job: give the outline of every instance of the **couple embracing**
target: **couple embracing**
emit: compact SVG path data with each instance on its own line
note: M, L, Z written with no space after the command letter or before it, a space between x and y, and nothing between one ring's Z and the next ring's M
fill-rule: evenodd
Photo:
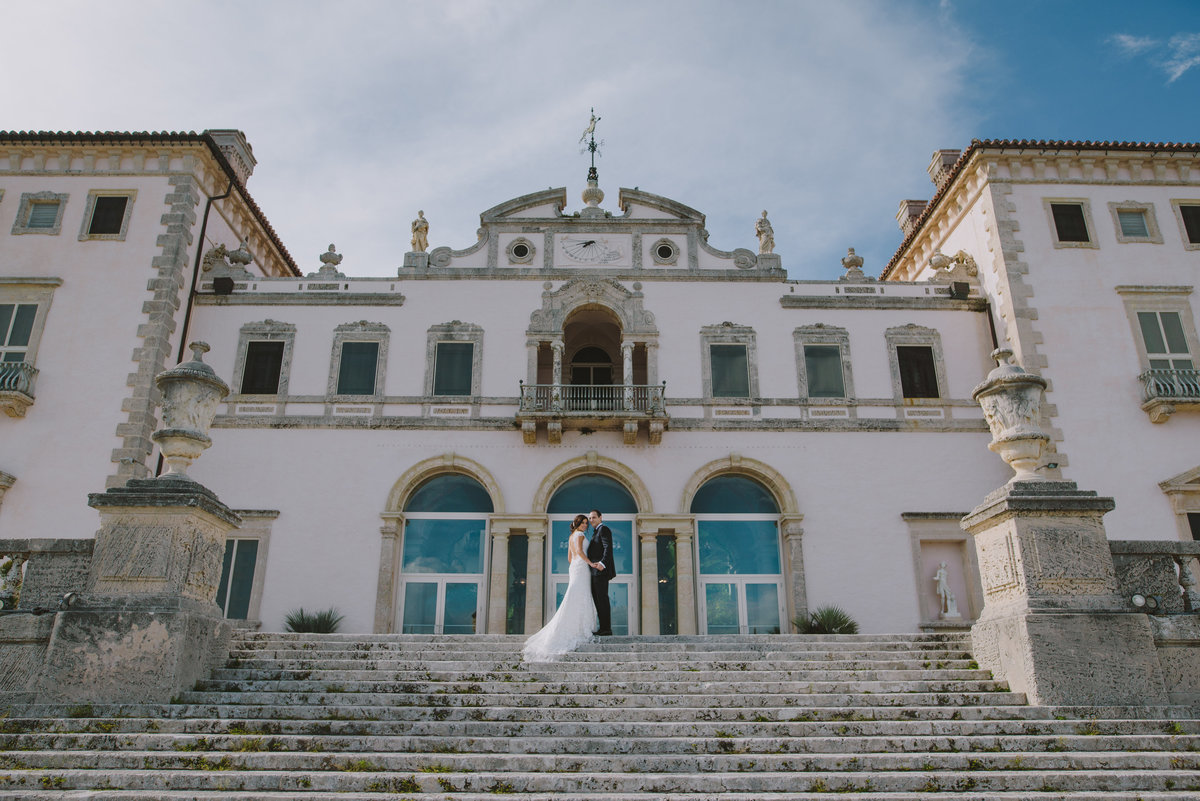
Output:
M614 563L611 530L603 524L601 512L593 509L589 515L576 515L572 523L568 549L569 579L567 590L557 611L544 628L529 638L524 645L525 660L536 662L551 661L574 649L593 635L611 636L611 612L607 586L616 573ZM590 521L593 531L591 540L585 544L585 535ZM593 620L600 622L597 631L592 630Z

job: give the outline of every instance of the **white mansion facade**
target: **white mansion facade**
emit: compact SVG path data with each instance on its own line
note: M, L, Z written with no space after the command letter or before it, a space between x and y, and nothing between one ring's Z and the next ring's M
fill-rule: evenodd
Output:
M1106 525L1111 539L1190 540L1200 536L1200 391L1194 290L1200 278L1200 145L986 141L934 154L932 201L903 201L898 217L906 239L877 280L851 254L841 281L789 281L780 255L750 247L723 251L709 243L702 213L668 198L624 188L610 211L592 184L578 212L560 188L517 197L482 213L477 243L398 254L395 277L355 277L334 249L296 263L245 188L256 160L240 131L193 134L0 133L0 481L0 538L91 538L98 523L86 495L158 471L155 375L184 358L187 341L208 342L206 361L232 387L211 431L213 445L189 472L244 520L228 543L219 602L227 615L279 630L289 610L337 607L346 631L532 633L549 617L566 583L566 527L573 514L599 507L615 535L614 630L633 634L791 631L790 620L820 606L841 605L869 632L967 627L983 604L973 545L958 521L1011 473L987 448L991 435L971 392L993 366L990 351L1002 346L1049 381L1043 412L1053 442L1043 471L1117 499ZM960 616L945 615L934 579L942 564Z

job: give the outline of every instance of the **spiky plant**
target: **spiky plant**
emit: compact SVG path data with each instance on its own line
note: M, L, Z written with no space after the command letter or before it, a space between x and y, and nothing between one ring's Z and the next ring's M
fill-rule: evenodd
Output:
M826 606L812 610L807 618L797 617L792 623L800 633L809 634L856 634L858 630L858 624L846 611L836 606Z
M344 617L333 608L309 614L302 607L287 614L285 618L286 630L292 632L315 633L335 633Z

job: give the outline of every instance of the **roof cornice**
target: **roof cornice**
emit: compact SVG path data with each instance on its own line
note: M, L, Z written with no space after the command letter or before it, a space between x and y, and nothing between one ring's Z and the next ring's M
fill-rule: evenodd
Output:
M207 147L214 160L232 183L234 189L266 234L282 260L296 277L301 277L302 273L265 214L250 194L210 133L164 131L160 132L120 132L114 131L92 132L18 131L0 131L0 146L9 145L39 146L56 145L119 145L142 146L167 145L202 145Z
M880 280L886 280L908 250L923 232L924 224L937 213L942 202L951 192L968 165L978 155L991 151L1001 155L1007 152L1020 152L1037 151L1039 155L1048 156L1063 155L1103 157L1107 152L1181 153L1200 154L1200 143L1163 143L1073 140L1050 140L974 139L950 169L908 234L904 239L880 274Z

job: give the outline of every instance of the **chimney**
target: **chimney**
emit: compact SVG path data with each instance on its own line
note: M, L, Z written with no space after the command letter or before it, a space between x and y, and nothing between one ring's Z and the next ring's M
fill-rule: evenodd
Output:
M906 239L915 228L916 222L929 203L925 200L918 200L908 199L900 202L896 217L899 227Z
M952 168L963 152L959 149L942 149L934 152L927 170L931 180L939 189Z
M243 185L247 182L256 164L251 147L242 131L234 129L212 129L205 132L215 141L221 153L229 163Z

